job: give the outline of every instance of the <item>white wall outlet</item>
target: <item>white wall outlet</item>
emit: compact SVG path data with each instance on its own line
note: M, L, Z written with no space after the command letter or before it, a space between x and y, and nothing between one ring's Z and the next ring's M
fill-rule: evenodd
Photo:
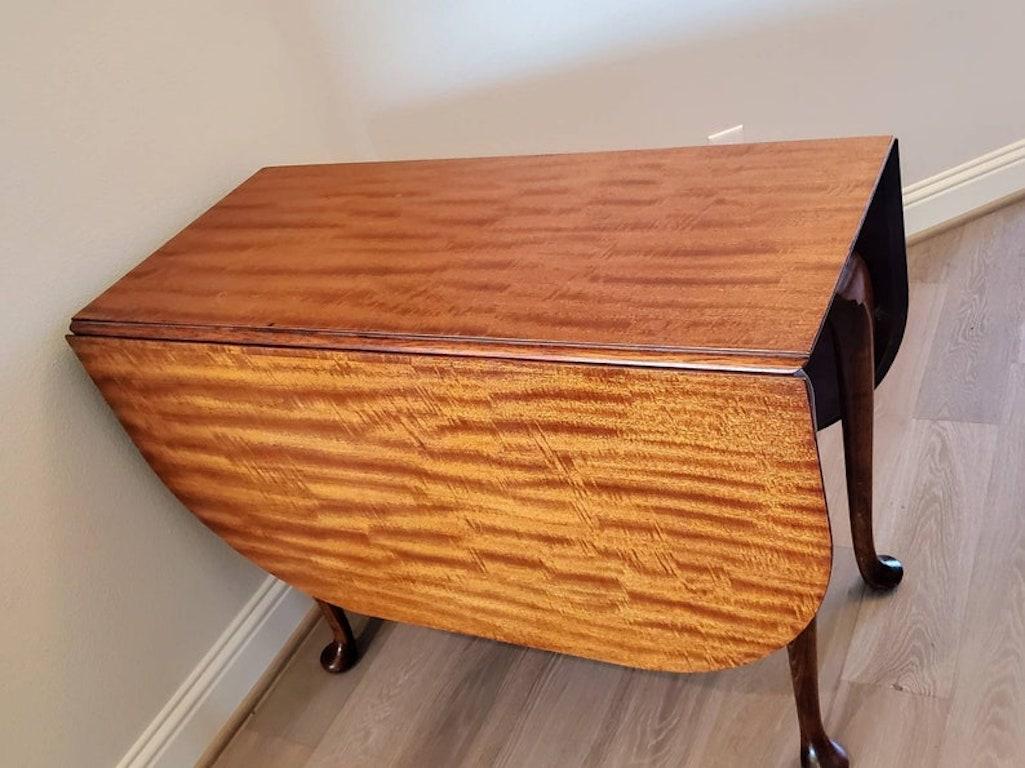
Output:
M744 140L744 127L741 123L708 136L708 144L727 144L742 143Z

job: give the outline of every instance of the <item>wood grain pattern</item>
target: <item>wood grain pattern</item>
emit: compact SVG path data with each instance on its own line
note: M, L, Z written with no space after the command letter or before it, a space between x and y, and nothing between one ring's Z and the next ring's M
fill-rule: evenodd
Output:
M85 321L71 322L71 332L84 335L151 340L194 341L276 347L290 347L362 352L398 352L418 355L473 357L514 360L674 368L689 370L713 370L722 372L796 374L802 370L803 357L784 354L739 354L715 350L681 350L650 346L643 348L620 348L532 342L513 342L425 337L367 336L318 331L260 330L240 328L207 328L195 326Z
M1011 768L1017 761L986 764L970 758L963 761L955 759L941 747L943 732L956 733L960 730L955 724L948 727L949 700L915 695L895 687L841 683L837 691L831 719L836 732L844 734L845 744L858 744L856 753L851 746L856 768L977 768L984 765L994 768Z
M943 738L943 752L950 765L1009 766L1021 762L1025 750L1025 652L1025 517L1022 513L1025 486L1025 365L1011 366L1009 392L995 450L1000 462L994 467L986 497L981 535L978 547L979 559L965 590L971 597L960 625L965 628L959 649L958 679L972 682L954 689L951 698L951 722L959 724Z
M877 532L905 557L909 572L917 575L895 592L863 603L843 676L852 682L881 684L924 695L948 697L956 675L956 653L969 596L962 586L970 579L981 529L977 521L983 518L987 483L994 460L996 429L993 425L950 422L915 421L903 465L901 487L893 487L894 497L886 501L894 507L889 515L881 515Z
M79 332L100 333L89 324L133 323L141 336L159 326L193 326L195 341L226 332L288 332L279 343L292 343L306 331L359 335L418 336L458 343L465 340L542 342L574 346L657 348L745 353L802 358L810 354L841 268L850 252L893 142L888 136L850 139L563 155L266 168L258 172L77 315Z
M785 654L776 654L748 666L710 675L689 675L617 669L578 658L483 641L467 645L461 636L427 631L409 625L386 623L359 666L345 676L328 681L316 661L331 633L321 624L247 722L241 736L224 751L217 768L278 768L276 749L281 739L302 744L310 751L295 762L282 762L283 768L376 768L384 765L513 768L538 768L585 765L589 768L715 768L751 764L773 768L793 768L797 723ZM838 552L827 595L819 611L822 687L830 693L836 687L858 608L850 593L862 587L851 551ZM363 675L359 687L351 686L351 675ZM260 751L261 737L266 737L266 754Z
M904 344L886 381L877 391L876 511L880 544L909 557L908 577L895 594L881 599L865 593L850 551L838 547L828 595L819 612L822 702L828 730L850 750L857 768L1011 768L1025 755L1025 616L1025 514L1025 472L1025 367L979 368L979 379L952 378L951 401L983 388L988 378L1006 389L994 448L987 426L910 421L931 347L941 350L957 343L958 323L941 322L945 294L963 293L962 264L981 247L994 254L993 268L1006 275L1004 261L1021 259L1025 245L1018 226L1025 218L1025 200L912 248L912 311ZM534 768L557 764L552 730L562 742L589 743L599 732L603 752L588 768L795 768L796 722L784 653L777 653L751 666L709 675L677 675L633 670L610 708L601 713L575 706L591 689L592 679L576 659L501 645L514 664L464 655L455 675L487 675L485 666L468 673L469 663L498 664L505 678L493 706L481 720L471 721L448 709L435 710L417 726L435 742L451 739L451 731L480 726L472 749L437 763L454 768ZM419 664L415 651L423 635L413 627L388 624L369 652L383 655L365 661L350 674L363 674L365 682L340 705L337 690L350 682L322 674L316 661L328 632L324 630L298 654L282 682L268 694L216 768L278 768L277 761L254 747L302 730L312 753L293 768L373 768L387 764L374 749L346 761L344 747L370 729L381 739L400 731L421 706L411 698L369 720L356 715L376 702L378 687L401 673L403 684L439 690L448 686L435 667ZM839 503L830 506L835 542L847 533L838 424L819 436L826 478ZM979 299L1011 322L986 324L984 333L1014 335L1025 321L1025 310L991 302L1018 299L1001 291ZM533 705L539 670L549 667L549 689L567 688L566 697ZM552 751L532 750L537 724L551 722L545 741ZM841 681L839 674L850 648L853 671L862 682ZM405 743L403 759L411 760L427 742L416 739ZM460 654L457 637L445 635L449 654ZM323 709L334 707L334 723L325 722ZM874 653L880 667L867 666Z
M1025 221L1014 218L1003 222L1004 211L965 225L962 242L968 247L959 250L959 258L950 267L949 285L938 332L944 343L932 347L915 410L915 417L999 424L1008 380L1008 362L1014 359L1017 345L1013 333L1003 333L1004 327L1017 325L1025 307L1025 295L1021 290L1025 277ZM1008 259L1002 249L1008 249L1014 257Z
M235 548L273 573L317 597L362 613L634 666L679 671L718 669L748 662L783 646L807 624L821 601L829 578L831 543L805 381L797 377L321 351L71 337L72 346L154 469L188 507Z

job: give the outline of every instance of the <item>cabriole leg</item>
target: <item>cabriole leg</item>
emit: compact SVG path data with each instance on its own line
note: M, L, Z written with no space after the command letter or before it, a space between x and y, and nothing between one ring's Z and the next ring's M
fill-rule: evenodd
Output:
M343 609L325 601L316 600L334 636L334 640L325 647L321 653L320 662L324 670L330 673L339 673L347 671L358 661L359 655L351 627Z
M803 768L849 768L849 759L842 746L828 737L825 731L821 716L819 697L816 640L816 618L787 647L801 735L801 764Z
M854 252L845 268L828 319L836 353L847 484L853 543L858 566L864 580L871 587L878 590L888 590L899 584L903 576L903 566L894 557L876 555L872 523L873 406L875 378L873 332L873 302L870 275L862 258Z

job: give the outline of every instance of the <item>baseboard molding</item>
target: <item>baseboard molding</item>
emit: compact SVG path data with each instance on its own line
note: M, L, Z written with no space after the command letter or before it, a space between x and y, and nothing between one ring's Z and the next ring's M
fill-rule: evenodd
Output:
M229 722L310 613L311 599L269 575L253 596L239 612L207 653L118 764L117 768L178 768L196 765L223 731L225 724Z
M919 240L965 218L992 208L1000 202L1011 199L1025 192L1025 139L1003 147L904 188L903 193L906 233L909 240Z

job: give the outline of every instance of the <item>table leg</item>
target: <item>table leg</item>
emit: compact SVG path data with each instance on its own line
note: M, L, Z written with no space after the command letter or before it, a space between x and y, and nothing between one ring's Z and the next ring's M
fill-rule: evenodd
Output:
M863 259L854 252L845 268L827 321L832 334L836 355L848 494L853 543L858 566L864 580L871 587L878 590L893 589L903 578L903 566L894 557L876 555L872 524L873 405L875 378L873 332L873 301L870 275Z
M849 768L849 759L842 746L828 737L822 722L819 697L816 640L816 627L817 621L814 617L810 624L787 647L801 735L801 764L803 768Z
M320 659L321 665L325 671L332 673L340 673L348 670L358 661L359 655L354 636L351 627L343 609L325 601L316 600L334 636L334 640L323 649Z

